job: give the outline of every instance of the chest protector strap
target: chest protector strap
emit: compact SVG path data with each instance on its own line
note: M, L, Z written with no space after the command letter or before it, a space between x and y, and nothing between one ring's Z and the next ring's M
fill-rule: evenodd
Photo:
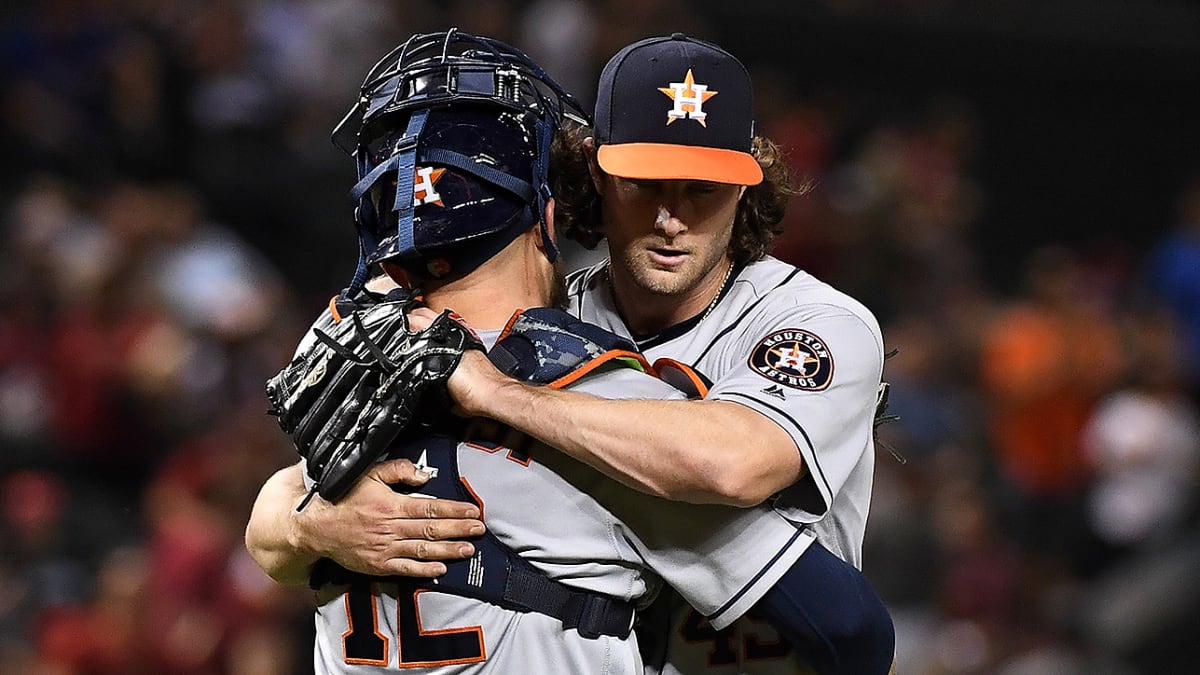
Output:
M429 590L469 597L517 611L541 613L559 619L565 629L575 628L583 638L594 639L602 635L624 638L630 634L635 616L634 604L605 594L578 589L554 580L525 560L489 532L472 540L476 550L471 560L446 562L447 574L434 580L405 577L371 577L346 570L329 559L321 559L314 568L310 583L314 589L326 584L347 584L365 579L399 584L399 593ZM652 370L631 342L573 318L560 310L537 308L516 315L488 355L504 373L523 381L557 387L563 386L606 364ZM471 502L483 508L459 474L457 456L460 434L444 430L397 442L389 452L389 458L407 458L415 463L445 468L419 489L423 495Z
M476 548L473 558L461 561L446 561L447 574L433 580L397 576L387 577L372 577L347 570L327 558L322 558L314 568L310 584L315 590L325 584L350 584L360 580L397 583L400 593L413 593L419 590L443 592L472 598L520 612L538 612L559 619L565 629L576 628L582 637L593 639L603 635L626 638L631 630L636 609L631 603L602 594L574 588L552 579L514 552L489 531L471 541ZM420 488L422 495L471 502L482 507L458 474L457 460L459 437L437 433L396 444L389 453L389 458L406 458L439 468L438 474Z

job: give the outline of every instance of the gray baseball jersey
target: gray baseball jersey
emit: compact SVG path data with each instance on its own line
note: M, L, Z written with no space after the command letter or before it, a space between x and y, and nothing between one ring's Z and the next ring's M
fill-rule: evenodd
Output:
M713 617L738 617L782 575L807 547L813 535L769 508L748 509L682 504L637 493L568 458L521 435L509 434L502 444L475 442L469 430L457 450L458 473L481 505L490 532L547 575L567 585L638 602L648 601L664 580L685 591L686 600ZM427 672L432 673L642 673L636 637L586 639L549 616L509 610L480 601L431 590L397 594L395 584L379 583L320 597L316 618L315 660L317 673ZM603 370L572 383L570 389L608 398L678 399L684 395L663 382L630 368ZM480 336L490 345L497 337L494 333Z
M717 303L706 316L681 323L655 336L633 336L616 312L605 263L575 272L568 278L572 312L584 320L635 340L650 361L666 357L688 364L713 381L707 398L735 402L760 412L788 432L805 461L806 475L771 502L776 512L810 530L832 552L857 567L861 566L861 548L870 501L874 467L873 416L882 374L883 340L877 320L863 304L791 265L768 256L737 271L726 284ZM695 618L682 621L670 649L668 673L796 672L795 667L773 655L755 670L749 641L729 645L738 655L728 663L711 661L718 645L728 643L730 633L719 637L711 628L725 628L715 621L694 631ZM734 635L754 635L761 644L766 627L743 620ZM763 538L758 544L769 549L777 545ZM737 448L730 448L731 461L735 461Z

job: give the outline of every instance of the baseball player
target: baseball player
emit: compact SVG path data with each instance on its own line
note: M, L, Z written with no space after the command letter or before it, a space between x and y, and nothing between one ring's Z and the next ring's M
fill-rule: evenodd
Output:
M604 401L525 387L507 387L484 369L460 368L450 380L451 393L469 413L503 421L634 487L666 498L747 505L767 501L838 556L858 567L870 499L874 460L873 424L881 382L884 343L876 319L862 304L799 269L766 255L786 199L786 176L776 147L753 134L750 80L740 62L719 47L678 34L633 43L611 58L600 79L592 137L578 133L559 158L563 176L589 175L592 179L558 187L561 230L589 245L606 236L612 259L569 277L571 312L634 341L649 359L672 358L694 368L713 382L703 402ZM789 672L768 626L747 620L725 632L684 611L660 638L669 644L657 661L665 673ZM780 626L806 611L779 586L764 596L757 611ZM836 670L829 657L809 659L824 672Z
M647 567L657 571L717 626L738 617L773 584L802 566L792 566L806 549L814 551L803 579L794 576L791 592L801 593L832 568L855 573L819 546L811 549L813 534L797 525L804 513L792 508L740 508L670 502L626 488L510 429L474 424L455 434L437 433L396 445L395 454L415 460L431 479L422 489L431 496L486 503L490 533L479 542L469 563L451 563L449 573L431 585L401 578L371 579L328 564L313 573L320 600L316 654L319 672L372 672L388 668L428 668L431 672L631 672L640 669L634 639L628 638L635 603L655 591L656 580ZM532 167L512 171L505 150L546 136L520 123L520 115L445 108L459 99L438 102L414 130L415 106L391 105L411 90L423 95L464 81L462 63L430 69L429 62L404 60L411 54L405 46L395 70L367 78L376 87L363 100L406 126L367 152L374 156L361 167L359 225L372 236L383 234L361 249L368 254L361 263L381 262L396 278L421 280L427 301L436 310L451 305L480 327L486 344L498 343L507 375L530 372L528 383L570 383L570 397L681 398L679 391L638 371L669 372L701 393L707 388L697 375L670 360L652 366L611 334L597 334L551 309L508 317L514 307L545 303L555 294L550 209L543 221L533 219L533 196L543 190L515 190L504 174L540 175L537 143L530 153ZM570 359L544 359L547 348L587 335L578 365L565 371L546 368ZM474 75L508 76L509 70L479 66L477 54L466 59ZM863 593L863 586L834 584L834 605L847 601L836 590ZM404 166L427 182L397 180ZM535 357L507 344L532 344ZM412 78L404 65L421 64L420 76ZM422 55L420 35L411 59ZM247 544L253 550L253 517ZM433 39L451 42L454 32ZM492 291L480 292L481 277Z

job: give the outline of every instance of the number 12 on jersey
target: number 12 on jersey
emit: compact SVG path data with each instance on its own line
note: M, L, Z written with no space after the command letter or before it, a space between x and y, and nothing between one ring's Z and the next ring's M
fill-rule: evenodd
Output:
M478 626L425 631L421 626L418 596L425 591L402 588L397 596L396 635L399 668L432 667L480 662L486 660L482 629ZM380 630L380 614L385 603L381 603L374 584L360 583L354 585L343 595L348 628L342 636L345 663L353 664L388 666L390 638Z

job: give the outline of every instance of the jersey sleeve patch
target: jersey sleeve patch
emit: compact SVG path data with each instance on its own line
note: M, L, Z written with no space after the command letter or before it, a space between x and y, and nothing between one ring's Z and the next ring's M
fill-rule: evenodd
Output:
M826 389L832 380L834 365L832 355L823 340L811 332L800 329L783 329L775 332L759 341L753 350L749 359L749 366L753 371L775 383L792 388L809 391L818 391Z

